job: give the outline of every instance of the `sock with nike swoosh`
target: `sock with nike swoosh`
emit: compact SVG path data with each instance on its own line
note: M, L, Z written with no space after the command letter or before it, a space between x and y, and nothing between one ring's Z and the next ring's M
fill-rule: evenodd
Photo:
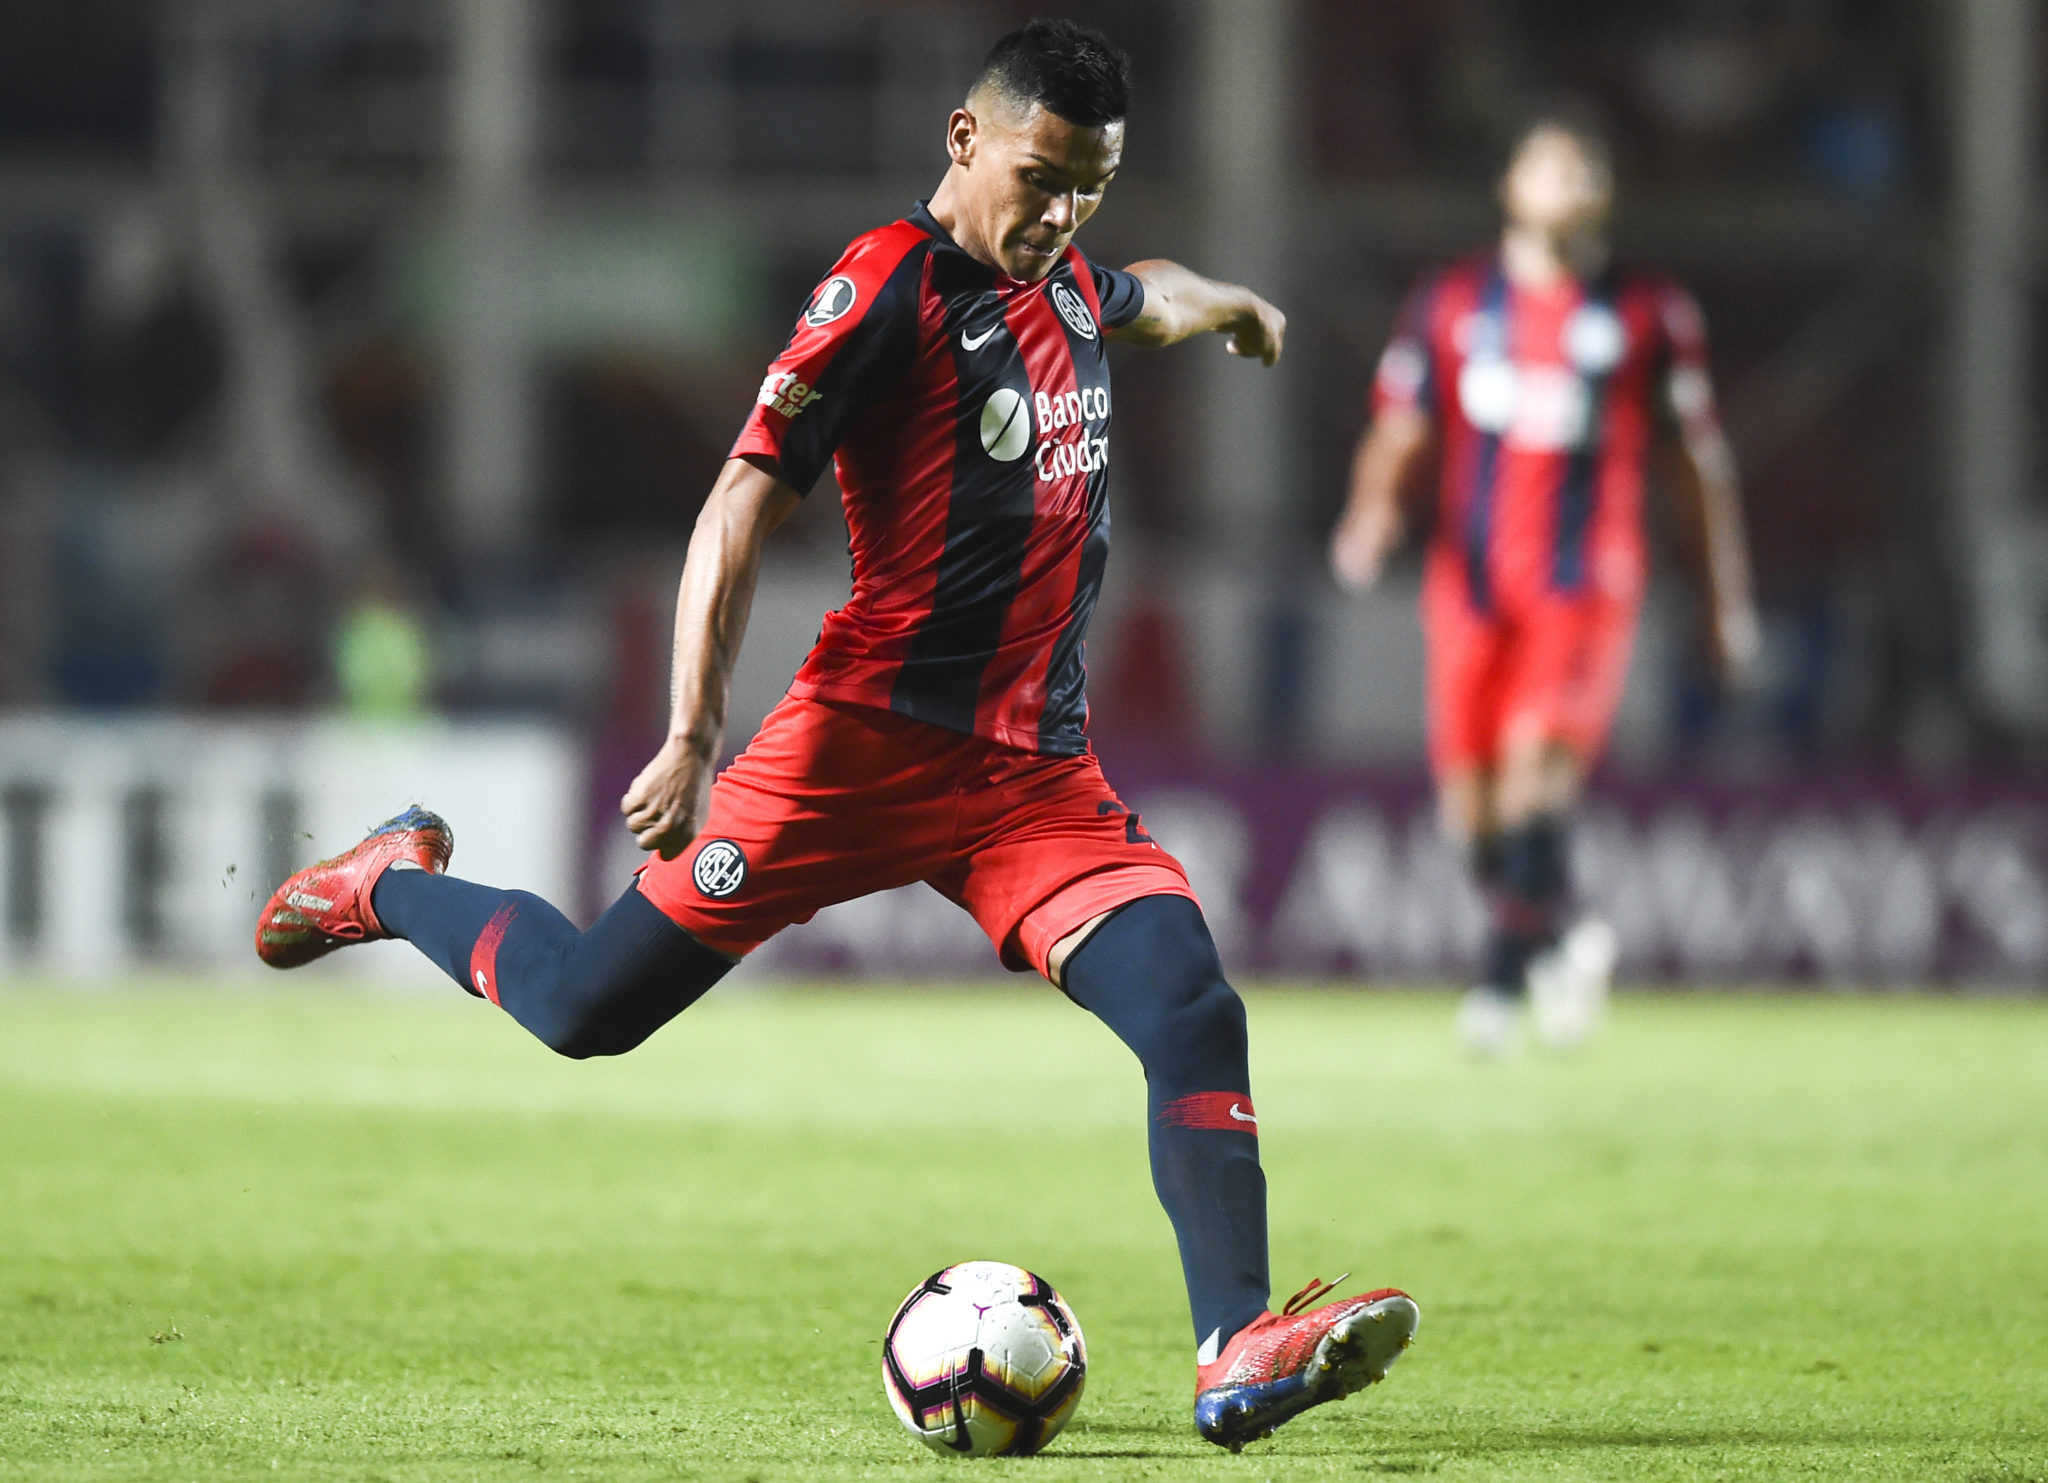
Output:
M1267 1308L1269 1296L1265 1183L1259 1161L1256 1114L1249 1091L1246 1024L1243 1003L1227 981L1199 906L1182 895L1141 898L1117 911L1067 959L1063 988L1070 998L1105 1021L1139 1058L1147 1078L1151 1165L1157 1194L1175 1230L1199 1347L1209 1357Z

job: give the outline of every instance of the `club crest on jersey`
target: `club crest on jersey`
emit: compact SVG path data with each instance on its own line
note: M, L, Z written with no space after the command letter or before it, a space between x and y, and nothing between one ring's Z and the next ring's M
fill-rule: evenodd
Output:
M1078 294L1059 281L1054 281L1049 288L1049 295L1054 306L1061 317L1076 333L1089 340L1097 338L1097 327L1093 316Z
M806 323L814 327L824 326L838 320L851 310L857 299L857 287L846 275L835 275L824 282L815 292L804 316Z
M700 849L692 865L692 878L700 893L713 900L724 900L736 894L745 883L749 867L744 853L736 843L728 839L718 838L709 841Z

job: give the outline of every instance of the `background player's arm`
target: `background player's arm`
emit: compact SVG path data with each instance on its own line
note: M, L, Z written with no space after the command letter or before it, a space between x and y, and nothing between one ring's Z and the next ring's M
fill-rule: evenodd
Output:
M1728 686L1741 682L1754 662L1759 644L1759 629L1753 602L1743 514L1732 446L1716 420L1690 425L1680 423L1672 440L1674 491L1686 544L1696 561L1708 618L1706 637L1717 676Z
M731 677L746 626L765 541L798 507L801 497L766 464L736 457L726 463L696 523L679 588L675 625L671 715L666 742L625 793L620 805L639 846L672 860L699 828L722 741Z
M1130 265L1126 271L1141 281L1145 290L1143 307L1132 321L1108 332L1112 340L1151 347L1171 345L1199 334L1214 332L1228 335L1228 352L1272 366L1281 354L1287 320L1280 310L1247 288L1212 280L1169 260L1148 260Z
M1348 502L1332 536L1330 554L1332 569L1342 586L1357 592L1376 583L1385 561L1404 535L1402 495L1421 474L1435 440L1435 423L1429 413L1414 405L1390 405L1382 410L1358 444L1352 464Z

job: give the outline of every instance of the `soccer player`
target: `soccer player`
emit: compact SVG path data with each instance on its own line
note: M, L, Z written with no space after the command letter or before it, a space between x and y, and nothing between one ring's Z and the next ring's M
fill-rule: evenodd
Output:
M1483 971L1460 1011L1461 1030L1475 1051L1498 1054L1514 1044L1522 1000L1531 998L1538 1036L1559 1047L1579 1042L1599 1020L1616 951L1612 929L1592 918L1571 926L1565 825L1602 750L1621 694L1647 570L1643 507L1646 466L1657 444L1669 446L1689 542L1701 559L1709 651L1724 681L1739 676L1757 646L1734 462L1715 412L1700 310L1669 278L1612 264L1607 237L1614 190L1609 150L1596 126L1563 114L1537 118L1520 134L1499 187L1505 225L1498 247L1428 275L1406 304L1377 373L1372 424L1355 453L1348 505L1333 535L1330 560L1341 583L1368 588L1403 533L1402 495L1435 458L1440 464L1436 516L1426 558L1421 614L1427 645L1429 748L1442 822L1489 898L1490 928Z
M1100 204L1121 159L1128 86L1125 59L1093 30L1037 20L999 40L945 134L950 166L929 202L854 241L818 284L761 390L696 525L679 586L669 738L622 798L626 823L652 857L620 899L583 933L538 897L448 878L449 827L417 806L278 888L258 921L258 954L282 968L371 937L401 937L562 1054L623 1054L687 1007L764 940L835 902L923 880L972 914L1011 970L1034 969L1105 1021L1138 1056L1147 1079L1154 1186L1176 1232L1197 1336L1196 1427L1233 1451L1308 1408L1379 1380L1413 1335L1418 1309L1389 1288L1310 1307L1331 1288L1313 1281L1277 1314L1269 1311L1265 1194L1247 1066L1246 1022L1184 873L1107 784L1087 739L1082 644L1107 557L1111 390L1105 339L1155 347L1218 332L1232 353L1271 366L1282 351L1283 315L1255 294L1156 259L1119 271L1089 262L1070 240ZM854 558L853 589L751 745L714 780L730 685L765 540L835 458Z

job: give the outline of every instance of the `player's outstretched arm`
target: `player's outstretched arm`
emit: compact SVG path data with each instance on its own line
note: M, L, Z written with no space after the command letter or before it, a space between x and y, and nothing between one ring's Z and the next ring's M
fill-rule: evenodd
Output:
M621 808L639 846L671 860L689 843L701 823L722 740L732 674L746 626L765 539L797 509L801 497L769 467L744 457L728 460L696 523L679 588L675 625L671 713L667 740L622 797Z
M1737 687L1745 681L1756 660L1761 634L1754 607L1743 515L1733 450L1717 422L1681 429L1673 441L1678 509L1696 562L1708 617L1707 640L1716 675L1724 686Z
M1148 260L1130 265L1127 270L1145 285L1144 305L1135 319L1108 334L1118 341L1152 347L1170 345L1200 334L1214 332L1228 336L1227 351L1272 366L1281 354L1287 321L1281 311L1247 288L1212 280L1169 260Z
M1354 455L1347 505L1331 537L1330 557L1333 574L1346 589L1360 592L1376 583L1384 563L1405 533L1401 496L1418 474L1434 440L1434 423L1427 413L1413 406L1392 406L1383 410L1360 441Z

